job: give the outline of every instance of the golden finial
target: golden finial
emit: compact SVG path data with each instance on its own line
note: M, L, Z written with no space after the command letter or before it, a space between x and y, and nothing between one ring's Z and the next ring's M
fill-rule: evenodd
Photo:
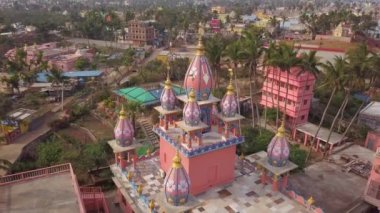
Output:
M165 82L165 89L170 89L172 84L171 85L171 81L169 75L170 74L167 74L167 78Z
M308 205L311 205L315 203L315 201L313 197L311 196L307 201Z
M195 102L195 98L196 98L194 89L191 89L189 93L188 103L189 102Z
M278 129L276 136L279 137L285 137L285 115L284 117L279 128Z
M150 156L151 152L149 146L146 151L146 155L149 156Z
M243 152L242 152L240 156L239 155L240 160L244 160L245 158L245 156Z
M173 159L172 167L176 169L181 168L182 168L181 160L178 150L177 151Z
M153 213L153 211L155 207L155 203L153 199L151 200L150 200L149 204L149 208Z
M199 27L199 33L198 33L199 35L197 49L196 47L197 51L196 54L197 56L204 55L204 50L203 41L202 41L203 39L204 29L202 24L200 22Z
M119 119L125 119L126 117L126 113L124 109L124 105L122 105L122 107L119 113Z
M141 196L143 189L143 187L141 183L139 186L138 184L137 192L139 196Z
M229 83L227 87L227 94L229 95L233 95L234 93L234 87L232 81L233 75L233 71L231 68L228 70L230 79Z
M25 42L24 46L24 50L27 50L28 46Z
M128 182L129 181L131 180L133 175L131 171L129 171L127 175Z

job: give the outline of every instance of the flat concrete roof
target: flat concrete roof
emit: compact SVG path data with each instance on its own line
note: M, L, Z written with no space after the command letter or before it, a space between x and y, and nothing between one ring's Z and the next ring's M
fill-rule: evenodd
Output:
M317 131L318 127L317 125L310 123L307 123L297 126L297 131L299 131L311 136L314 137ZM329 142L329 144L334 145L344 140L343 135L339 134L335 132L332 132ZM321 128L318 133L317 138L318 139L322 141L326 142L329 134L329 129L322 127Z
M182 109L181 109L177 107L175 109L171 110L165 110L162 106L158 106L153 108L158 111L161 114L165 115L176 114L182 112Z
M240 120L244 119L244 117L238 114L234 115L236 116L230 117L226 117L221 114L217 114L217 117L220 119L225 122L231 122Z
M185 121L180 121L175 123L183 130L187 132L195 131L204 129L208 127L209 126L202 122L201 121L198 125L194 126L191 126L186 124Z
M298 166L290 161L284 166L280 167L272 166L273 165L269 164L267 154L265 157L261 158L261 159L256 161L257 163L258 164L263 167L267 170L276 175L279 176L283 174L285 174L297 168L298 168Z
M380 102L371 102L371 103L367 105L364 109L361 110L360 115L364 115L362 114L369 116L374 117L372 116L376 117L380 117Z
M119 153L128 151L133 150L137 148L142 146L143 145L139 143L134 140L134 141L131 145L124 147L121 146L117 144L116 140L112 140L107 142L111 147L112 148L114 153Z
M68 172L33 179L0 186L0 212L15 213L26 212L30 213L51 212L80 212L77 195L76 195L72 180L71 174Z
M201 101L197 101L198 105L201 106L203 105L216 103L220 101L221 100L217 98L212 95L211 94L208 100ZM177 99L185 103L187 103L188 98L187 95L180 95L182 96L177 96Z

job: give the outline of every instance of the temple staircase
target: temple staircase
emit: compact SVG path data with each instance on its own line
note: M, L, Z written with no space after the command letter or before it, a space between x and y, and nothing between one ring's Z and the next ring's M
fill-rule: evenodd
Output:
M150 121L144 118L140 118L138 121L142 130L143 130L148 139L149 143L155 148L158 148L159 146L159 139L157 135L153 132L153 126Z

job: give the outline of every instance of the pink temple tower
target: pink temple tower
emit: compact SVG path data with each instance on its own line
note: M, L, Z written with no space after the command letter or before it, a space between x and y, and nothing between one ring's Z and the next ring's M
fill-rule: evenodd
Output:
M191 195L196 195L206 191L215 186L231 183L234 179L234 173L236 157L236 145L244 142L244 138L239 135L240 130L239 122L243 117L237 113L237 100L232 84L228 85L228 90L221 103L221 113L219 113L217 105L221 100L211 95L213 82L212 73L207 59L204 54L204 50L201 38L197 47L197 54L189 66L184 81L184 86L188 95L178 96L177 99L185 104L182 112L183 118L178 120L176 116L167 117L169 115L180 114L179 106L175 106L170 109L165 109L164 105L155 108L160 114L160 124L154 127L153 131L160 136L160 164L161 168L167 175L171 176L173 171L173 165L170 159L177 156L182 159L181 164L183 169L188 175L190 184L189 189ZM167 199L175 203L182 200L170 193L167 193Z

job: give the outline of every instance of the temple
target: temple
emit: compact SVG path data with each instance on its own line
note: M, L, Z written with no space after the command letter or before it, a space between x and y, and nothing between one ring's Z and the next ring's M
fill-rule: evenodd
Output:
M145 154L139 156L137 150L141 145L130 134L133 128L130 124L122 107L115 131L115 140L108 142L115 154L115 163L110 166L113 176L113 180L117 188L115 203L119 205L124 212L219 212L223 209L230 212L237 212L272 211L263 203L272 203L279 208L285 208L297 212L306 210L303 206L296 203L277 191L286 192L287 180L290 171L298 167L289 160L289 147L284 134L284 122L268 148L268 152L255 153L244 158L239 158L236 153L238 145L244 142L244 137L240 135L240 123L244 117L238 114L238 101L232 81L233 77L232 70L230 70L230 80L227 86L227 91L222 99L218 99L211 94L213 82L213 76L200 39L197 48L197 53L188 68L184 81L185 95L176 96L172 83L169 76L165 82L160 98L160 105L153 108L159 112L159 122L153 127L153 131L159 136L159 149L155 150L148 149ZM274 197L282 202L273 203ZM271 183L273 187L265 187Z

